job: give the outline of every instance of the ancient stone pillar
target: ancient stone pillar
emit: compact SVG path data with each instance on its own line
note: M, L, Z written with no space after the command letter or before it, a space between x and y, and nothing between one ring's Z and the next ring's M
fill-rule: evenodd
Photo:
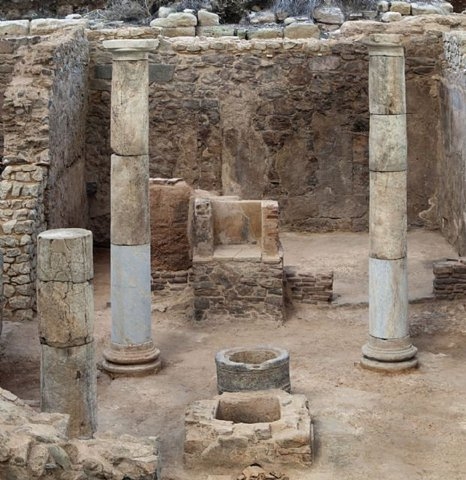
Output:
M370 194L369 228L370 235L369 276L369 339L362 349L363 356L361 363L364 367L386 371L397 371L417 366L416 349L411 343L408 328L407 243L407 150L404 51L399 35L375 34L368 40L369 54L369 99L370 121L369 148Z
M113 54L111 111L111 147L114 153L111 159L111 298L112 320L111 345L104 353L103 367L109 372L119 374L144 374L160 370L159 350L154 346L151 336L151 297L149 187L149 171L148 52L156 48L157 40L112 40L102 43Z
M70 415L69 432L70 437L91 438L96 429L96 366L94 350L93 331L94 324L92 235L91 231L80 229L59 229L42 232L38 237L37 278L37 305L39 321L39 334L41 345L41 411L65 413Z

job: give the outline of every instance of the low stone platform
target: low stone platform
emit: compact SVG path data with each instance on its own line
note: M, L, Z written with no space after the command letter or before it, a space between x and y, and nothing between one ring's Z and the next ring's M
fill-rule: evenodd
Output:
M184 456L185 464L190 467L203 465L229 467L235 467L257 463L263 466L267 465L310 466L313 458L313 427L306 397L302 395L293 395L280 390L269 391L226 393L209 400L197 401L188 407L185 418L185 433Z

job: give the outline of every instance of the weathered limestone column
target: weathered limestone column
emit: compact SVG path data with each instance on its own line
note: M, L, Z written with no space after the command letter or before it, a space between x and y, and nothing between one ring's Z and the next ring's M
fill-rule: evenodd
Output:
M104 353L103 367L113 374L144 374L158 371L161 365L159 350L154 346L151 336L151 279L149 195L149 172L148 51L156 49L157 40L110 40L102 43L113 55L111 111L111 146L114 153L111 159L111 298L112 322L111 345Z
M399 35L376 34L371 36L368 43L370 59L369 66L369 99L370 121L369 149L370 189L370 208L369 217L370 239L369 274L369 341L362 349L362 366L373 369L387 371L398 371L417 366L416 349L410 342L408 325L407 246L407 150L404 51Z
M82 229L59 229L42 232L38 237L37 278L37 305L39 321L39 334L41 345L41 411L65 413L70 415L69 432L70 437L91 438L96 430L96 367L93 336L94 323L92 233Z

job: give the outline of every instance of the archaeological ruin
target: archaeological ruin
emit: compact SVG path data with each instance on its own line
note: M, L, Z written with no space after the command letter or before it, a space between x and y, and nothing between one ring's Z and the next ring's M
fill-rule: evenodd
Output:
M0 333L0 480L52 479L61 480L286 480L389 478L460 479L466 476L466 382L463 372L466 359L466 187L466 15L462 1L270 1L54 0L25 2L5 0L0 5Z

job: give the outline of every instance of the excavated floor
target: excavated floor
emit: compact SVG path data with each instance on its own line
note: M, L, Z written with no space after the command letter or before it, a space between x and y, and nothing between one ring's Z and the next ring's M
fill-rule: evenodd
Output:
M304 267L334 268L336 273L335 290L339 297L335 306L297 306L283 326L232 322L227 318L220 324L196 323L189 318L189 298L185 293L175 297L153 297L153 332L155 342L162 352L164 368L158 375L144 378L110 378L102 373L98 378L99 415L99 432L111 431L136 435L159 435L161 443L164 480L204 480L210 475L230 473L235 480L246 465L228 469L208 468L192 472L184 470L182 464L184 412L188 404L198 400L213 398L216 394L214 353L224 348L269 343L290 351L292 392L307 395L314 424L315 446L315 463L306 470L276 469L293 480L384 479L461 480L466 478L466 349L466 322L465 301L443 302L420 298L429 296L432 283L431 262L446 256L455 257L454 252L436 232L414 231L409 237L411 297L419 301L410 305L411 334L419 352L420 368L410 373L390 375L363 370L358 366L360 350L367 336L367 305L362 304L366 294L367 234L283 235L286 263ZM39 346L36 320L22 324L5 323L0 344L0 384L37 407L39 399ZM108 251L96 254L96 337L99 359L104 344L108 343L110 327Z

